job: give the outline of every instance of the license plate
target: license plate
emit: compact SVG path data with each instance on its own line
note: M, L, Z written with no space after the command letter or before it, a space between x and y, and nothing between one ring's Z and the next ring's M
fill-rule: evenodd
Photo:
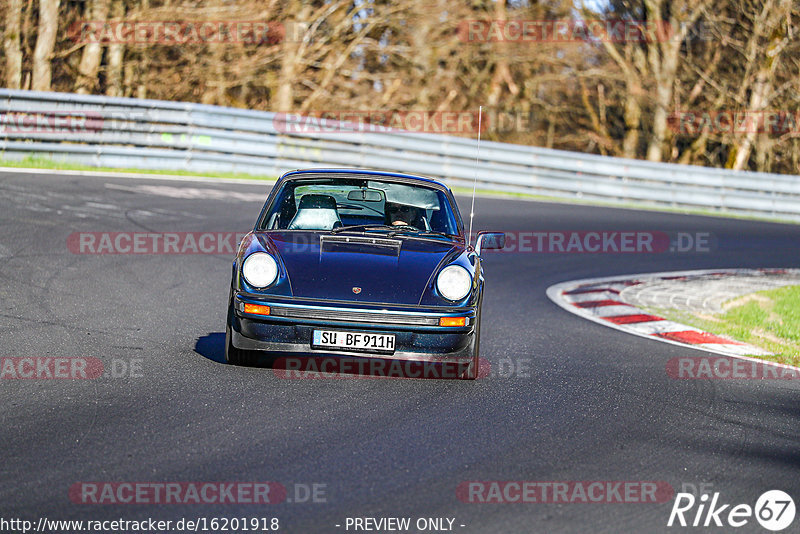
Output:
M375 334L360 332L351 332L320 330L314 330L313 334L312 347L346 350L377 352L393 353L395 349L395 334Z

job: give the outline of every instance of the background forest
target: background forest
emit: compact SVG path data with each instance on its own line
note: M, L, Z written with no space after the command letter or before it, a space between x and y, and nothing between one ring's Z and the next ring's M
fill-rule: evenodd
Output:
M603 2L480 0L282 0L1 0L2 55L0 78L4 87L196 102L262 110L309 113L325 110L475 110L481 104L488 109L486 139L650 160L773 172L800 174L800 35L800 4L795 0L652 0ZM267 23L264 39L186 39L180 42L150 38L114 38L121 23L179 22L181 30L204 21L229 24L239 21ZM627 28L641 28L624 38L515 38L513 21L581 23L623 21Z

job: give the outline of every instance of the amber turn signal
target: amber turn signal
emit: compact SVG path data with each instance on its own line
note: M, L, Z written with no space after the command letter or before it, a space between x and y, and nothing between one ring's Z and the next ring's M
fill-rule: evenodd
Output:
M249 314L266 315L270 315L270 307L265 305L245 303L244 306L244 312Z
M439 322L439 326L446 327L462 327L466 325L466 317L441 317Z

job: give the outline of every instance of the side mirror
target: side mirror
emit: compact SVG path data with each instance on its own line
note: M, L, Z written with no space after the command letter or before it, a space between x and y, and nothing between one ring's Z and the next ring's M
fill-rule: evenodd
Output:
M475 250L479 256L484 249L503 249L505 246L505 234L500 232L478 232Z

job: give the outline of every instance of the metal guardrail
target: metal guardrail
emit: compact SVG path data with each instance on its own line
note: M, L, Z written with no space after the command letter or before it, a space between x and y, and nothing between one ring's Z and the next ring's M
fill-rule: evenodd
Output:
M62 161L100 167L247 173L261 175L277 175L294 168L334 166L375 168L420 174L444 179L451 185L471 187L477 171L478 188L625 204L701 209L800 221L800 176L735 171L616 158L494 142L482 142L476 165L476 140L444 135L396 131L375 133L342 126L332 133L287 133L283 123L290 115L188 103L0 89L0 158L15 160L35 155ZM19 126L20 114L37 114L67 117L79 114L86 118L85 127L55 131L46 126Z

